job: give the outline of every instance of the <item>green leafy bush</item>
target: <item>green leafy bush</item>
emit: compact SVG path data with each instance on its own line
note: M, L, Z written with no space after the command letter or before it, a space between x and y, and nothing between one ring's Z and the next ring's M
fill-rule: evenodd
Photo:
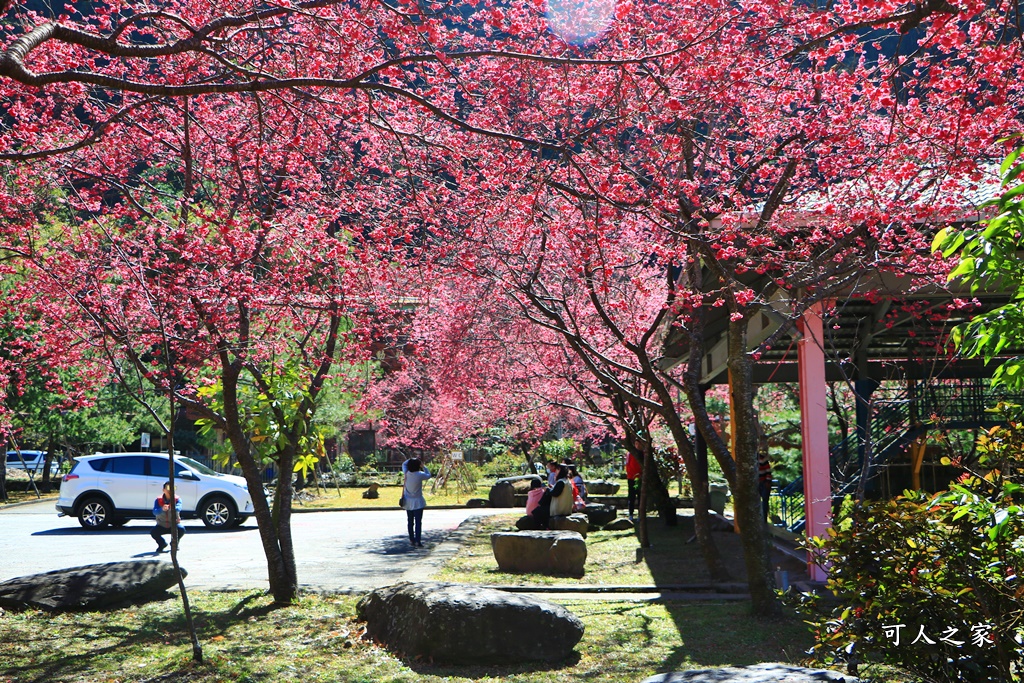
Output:
M482 476L497 478L520 475L524 473L526 466L526 462L524 458L513 454L509 451L496 456L488 462L480 466L479 471Z
M553 460L560 463L571 461L575 461L580 456L580 448L576 441L570 438L549 441L545 441L537 448L537 457L543 459L544 461Z
M1024 415L1019 406L1002 405L999 409L1008 423L992 429L978 440L982 470L967 473L947 491L934 495L909 490L895 500L858 504L847 501L828 536L810 542L829 564L828 588L836 599L823 600L809 595L800 596L800 608L809 616L816 638L815 653L826 662L881 662L899 667L928 681L974 683L1020 681L1018 670L1024 661L1024 586L1019 575L1024 568Z
M355 473L356 467L354 462L349 454L345 453L340 453L332 460L331 464L333 471L337 473Z

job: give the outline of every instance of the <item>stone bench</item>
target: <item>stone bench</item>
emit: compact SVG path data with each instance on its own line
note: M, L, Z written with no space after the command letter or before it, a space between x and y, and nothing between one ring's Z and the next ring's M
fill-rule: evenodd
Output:
M516 527L521 531L539 531L543 530L564 531L572 531L578 533L583 537L586 537L590 526L587 517L580 513L575 513L567 516L558 516L549 518L548 529L542 529L536 520L531 516L525 515L516 521Z
M584 481L588 494L592 496L613 496L619 493L620 487L618 483L603 481Z
M535 573L583 577L587 553L586 542L581 534L571 531L522 531L518 532L499 532L491 535L492 552L501 571Z
M393 650L415 659L428 659L452 664L546 662L560 661L568 657L585 632L583 623L564 607L528 596L475 586L437 583L402 583L376 589L359 601L357 611L359 617L367 622L365 633Z
M37 607L52 611L78 610L83 611L97 610L132 601L142 601L163 596L168 589L177 585L177 577L171 563L158 560L136 560L77 567L17 578L0 583L0 607ZM182 577L187 576L187 570L181 568Z
M525 506L525 493L529 488L529 484L532 480L545 481L538 475L523 475L501 478L491 487L488 497L491 507L500 508L508 508L515 507L521 504ZM521 495L523 499L522 504L517 500Z

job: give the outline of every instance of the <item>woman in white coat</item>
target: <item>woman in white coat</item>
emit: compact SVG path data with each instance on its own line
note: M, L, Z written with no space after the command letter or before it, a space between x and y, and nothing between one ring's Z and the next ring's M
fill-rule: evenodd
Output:
M556 483L551 490L550 517L561 516L567 516L571 514L574 500L573 487L569 477L568 468L564 465L560 465L558 470Z

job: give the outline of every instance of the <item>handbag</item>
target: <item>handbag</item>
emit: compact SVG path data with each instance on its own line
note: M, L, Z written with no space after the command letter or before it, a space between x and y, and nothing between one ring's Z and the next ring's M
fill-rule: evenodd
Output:
M406 498L404 494L405 492L405 487L407 476L403 476L403 492L398 502L400 508L404 509L406 505Z

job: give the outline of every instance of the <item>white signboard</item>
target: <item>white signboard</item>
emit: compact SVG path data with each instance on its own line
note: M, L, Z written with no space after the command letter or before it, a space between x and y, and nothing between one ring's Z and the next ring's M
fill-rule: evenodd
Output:
M451 459L455 461L461 461L464 459L463 456L463 452L461 451L453 451L451 454Z
M150 433L142 432L140 438L140 446L142 449L146 449L150 448L151 442Z

